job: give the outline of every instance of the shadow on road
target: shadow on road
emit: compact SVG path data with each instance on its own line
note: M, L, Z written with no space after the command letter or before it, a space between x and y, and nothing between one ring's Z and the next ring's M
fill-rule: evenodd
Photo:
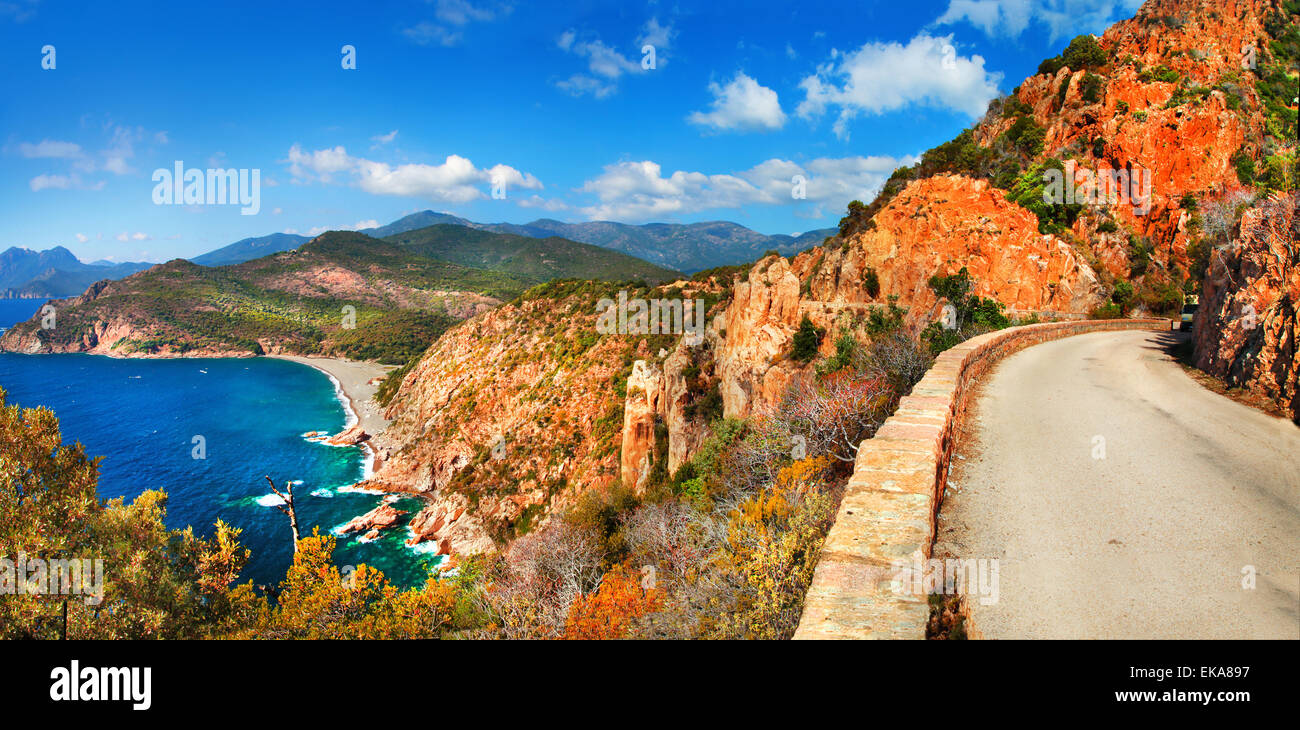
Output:
M1193 343L1190 333L1174 330L1157 332L1148 345L1143 345L1144 349L1163 352L1175 360L1189 366L1193 366Z

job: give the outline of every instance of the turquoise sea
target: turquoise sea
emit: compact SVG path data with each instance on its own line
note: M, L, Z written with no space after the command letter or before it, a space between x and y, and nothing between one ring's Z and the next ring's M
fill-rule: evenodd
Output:
M311 367L268 358L133 360L87 355L25 355L0 353L0 383L10 404L49 407L59 418L64 442L81 441L91 456L101 456L99 496L132 498L147 489L161 489L169 494L167 522L172 529L192 525L197 533L209 536L217 518L242 529L241 542L253 552L243 578L268 586L278 585L292 557L292 540L287 518L275 506L278 501L263 477L270 476L282 490L283 482L294 479L300 526L306 534L316 525L324 534L379 505L384 495L351 491L347 488L364 477L363 455L360 448L327 446L304 437L310 431L339 432L348 423L348 414L330 378ZM334 562L341 566L365 563L382 569L396 584L419 585L438 560L426 551L433 546L405 547L406 528L391 528L371 543L354 534L339 538ZM0 300L0 328L28 318L42 306L41 300ZM394 506L414 514L421 502L403 497Z

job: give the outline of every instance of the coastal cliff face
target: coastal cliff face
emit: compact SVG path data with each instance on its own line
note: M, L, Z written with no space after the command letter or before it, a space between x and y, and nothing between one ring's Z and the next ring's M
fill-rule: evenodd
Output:
M1240 386L1277 402L1296 422L1300 423L1300 281L1300 194L1274 195L1242 214L1239 238L1212 255L1194 326L1195 366L1235 386Z
M636 446L637 434L648 444L653 444L656 414L687 433L680 406L668 406L682 386L683 356L664 349L679 347L679 336L666 334L638 336L596 331L600 299L617 299L619 286L600 282L552 282L529 292L519 300L457 326L444 335L407 374L385 414L393 423L373 444L379 456L373 478L361 486L423 495L429 505L411 525L417 541L437 541L441 552L477 552L531 530L553 511L573 504L584 491L617 483L625 466L646 455L652 447ZM679 284L672 286L686 299L722 287ZM630 298L655 298L668 290L658 289L621 290Z

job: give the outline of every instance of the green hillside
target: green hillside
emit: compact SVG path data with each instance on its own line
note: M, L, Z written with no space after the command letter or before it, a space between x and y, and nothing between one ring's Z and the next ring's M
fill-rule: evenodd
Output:
M678 273L617 251L556 237L538 238L480 230L452 224L440 224L389 236L385 239L412 253L475 268L503 272L541 282L558 278L594 279L607 281L640 280L655 284L679 278Z
M477 310L513 297L532 284L532 280L430 259L354 232L329 232L293 251L283 252L233 266L205 267L178 259L120 281L98 283L77 300L57 302L57 328L42 331L37 318L14 326L0 342L3 349L28 350L37 341L43 351L101 351L113 354L168 354L263 353L271 348L299 354L327 354L399 364L421 352L450 325ZM346 306L355 307L355 327L345 327ZM100 342L97 336L114 331L114 342Z

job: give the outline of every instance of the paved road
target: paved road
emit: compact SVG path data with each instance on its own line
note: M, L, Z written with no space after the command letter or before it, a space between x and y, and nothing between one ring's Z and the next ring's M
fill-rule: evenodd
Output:
M967 437L960 445L941 512L936 556L999 559L998 602L986 606L971 600L975 627L988 638L1300 638L1300 428L1210 392L1191 380L1166 352L1180 334L1128 331L1082 335L1037 345L1007 358L986 378ZM1255 589L1242 588L1246 566L1253 566Z

